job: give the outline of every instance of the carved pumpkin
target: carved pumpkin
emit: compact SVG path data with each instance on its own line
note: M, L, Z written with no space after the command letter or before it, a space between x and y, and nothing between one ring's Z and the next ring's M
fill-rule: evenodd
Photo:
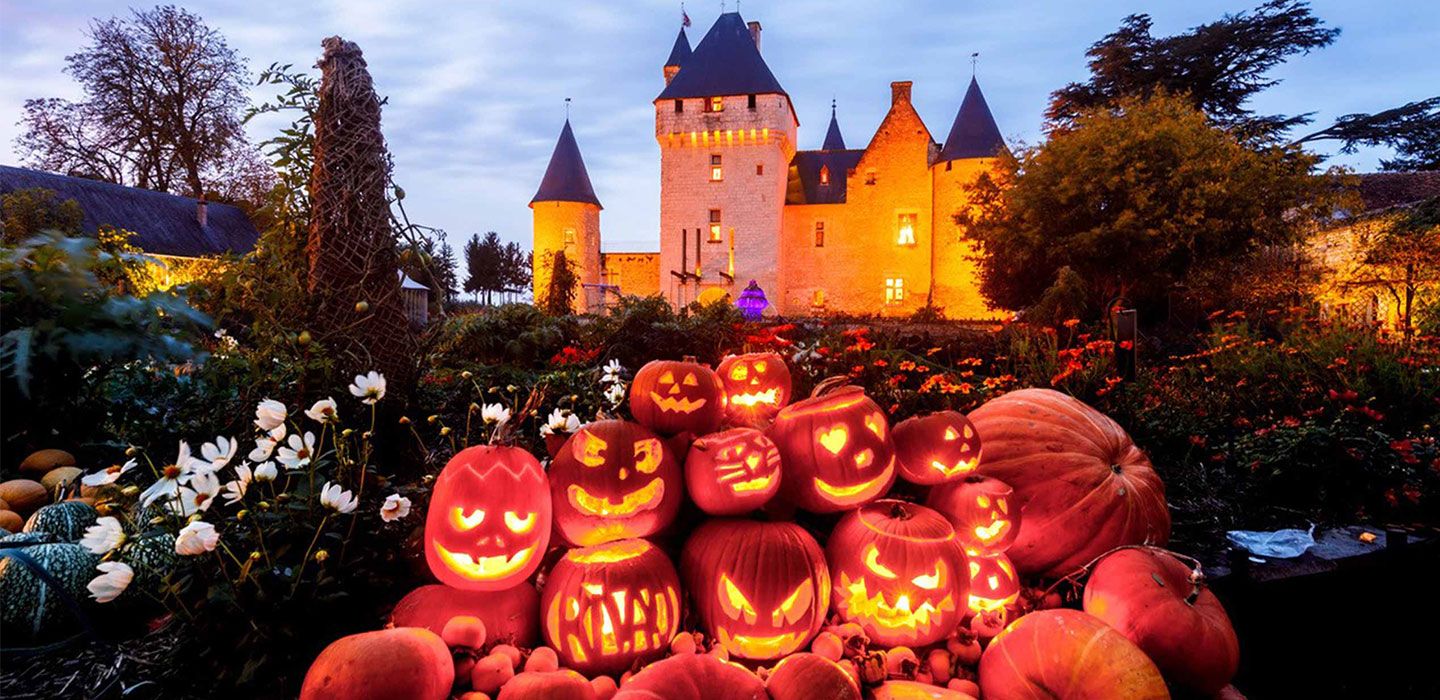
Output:
M792 383L790 372L782 357L775 353L752 353L728 356L722 360L717 370L724 387L727 405L725 416L726 422L732 425L762 428L768 426L780 409L787 405L791 399Z
M538 567L550 540L552 521L552 505L548 481L540 464L526 451L517 447L477 446L461 450L446 465L435 482L427 514L424 536L426 559L433 574L447 585L468 590L493 591L511 588L527 579Z
M691 654L675 655L647 666L630 678L612 700L769 700L764 683L752 672L737 664L723 660L712 654Z
M827 558L832 572L835 609L842 619L859 624L869 638L883 646L921 646L940 641L963 620L969 585L965 555L948 520L925 506L894 500L882 500L864 506L846 515L834 528L827 546Z
M822 626L830 603L831 582L823 550L805 530L794 523L720 519L707 521L695 530L682 550L681 569L702 624L731 655L752 659L775 659L803 648Z
M947 410L908 418L895 426L893 436L900 476L913 483L925 485L939 484L955 480L975 471L981 458L981 440L970 421L962 413Z
M681 472L668 445L651 431L637 424L616 420L605 420L588 424L571 435L552 463L549 478L557 528L564 539L573 544L585 546L634 537L644 537L659 531L674 519L681 501Z
M636 374L630 390L630 409L636 421L662 435L673 435L687 431L699 435L715 431L720 425L725 413L725 395L719 376L712 370L688 357L681 361L657 360L647 363Z
M1086 613L1068 609L1054 609L1034 612L1018 619L994 638L983 654L979 668L981 695L987 700L1017 700L1041 697L1062 700L1168 700L1170 695L1156 666L1140 649L1102 621Z
M1012 563L1003 553L984 555L969 555L968 562L970 589L968 603L969 610L974 613L1002 611L1017 600L1021 586L1018 576Z
M636 661L649 661L663 655L677 629L681 612L679 579L669 559L651 544L637 538L568 551L552 568L541 596L545 641L556 650L565 665L588 675L621 673Z
M438 635L428 630L413 628L396 628L361 633L340 638L325 648L313 662L305 676L299 696L300 700L443 700L449 697L455 673L450 651Z
M1169 554L1146 549L1124 549L1107 555L1096 565L1085 587L1084 610L1110 625L1133 642L1151 658L1171 683L1208 697L1219 692L1236 673L1239 657L1238 640L1227 614L1220 602L1201 580L1192 580L1191 569Z
M1145 456L1116 422L1066 394L1046 389L1024 389L993 399L972 412L969 417L985 440L985 458L978 471L1011 485L1023 510L1025 523L1007 553L1021 573L1055 578L1067 575L1105 552L1127 544L1162 544L1167 541L1171 527L1162 482Z
M781 463L778 448L761 431L751 428L737 428L704 436L691 444L684 466L687 491L697 506L710 515L738 515L760 508L779 491L781 480Z
M813 397L783 408L767 433L779 449L786 473L781 490L787 500L808 511L821 513L847 510L879 498L890 488L895 478L894 448L885 414L859 387L848 386L832 389L828 382L821 382Z
M1020 509L1014 500L1012 487L999 480L979 475L971 475L962 480L939 485L932 489L925 502L946 517L956 529L957 536L968 554L993 554L1006 551L1013 543L1020 530Z
M421 627L439 634L451 618L464 615L478 617L484 624L489 639L527 648L535 646L539 638L539 593L532 584L525 582L512 588L500 591L482 591L464 590L437 584L421 586L409 592L395 605L389 620L393 627Z

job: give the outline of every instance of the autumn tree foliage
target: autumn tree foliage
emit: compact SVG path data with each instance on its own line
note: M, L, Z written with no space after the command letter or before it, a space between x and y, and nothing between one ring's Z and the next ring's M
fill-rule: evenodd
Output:
M1399 325L1407 341L1420 325L1440 325L1440 197L1431 197L1408 211L1389 213L1360 224L1362 231L1359 261L1364 264L1356 267L1345 281L1350 285L1377 290L1386 295L1399 313Z

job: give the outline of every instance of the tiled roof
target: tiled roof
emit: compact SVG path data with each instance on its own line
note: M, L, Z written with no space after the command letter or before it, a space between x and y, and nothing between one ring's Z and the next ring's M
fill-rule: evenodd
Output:
M950 131L941 150L938 161L942 162L966 158L993 157L1005 149L1005 143L976 80L973 76Z
M1359 175L1358 193L1367 212L1398 206L1410 205L1432 197L1440 196L1440 171L1418 171L1416 172L1392 172L1368 173Z
M688 38L682 26L677 36L674 44L667 60L664 66L681 66L690 56L692 53Z
M798 151L791 161L787 185L786 204L837 204L846 202L847 172L856 167L865 151L861 149L840 150ZM829 184L820 184L822 168L828 168Z
M538 190L532 199L531 204L544 201L566 201L590 203L600 206L600 202L596 196L568 118L564 125Z
M754 94L786 94L764 61L745 22L738 12L722 14L684 62L681 69L656 99L686 98Z

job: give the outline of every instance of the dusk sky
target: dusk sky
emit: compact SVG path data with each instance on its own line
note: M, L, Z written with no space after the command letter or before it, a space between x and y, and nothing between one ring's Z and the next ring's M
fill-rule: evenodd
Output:
M661 68L679 27L681 4L669 1L416 3L381 0L180 2L224 34L255 73L274 62L313 66L322 38L335 33L360 44L380 92L389 98L383 125L413 220L447 230L456 251L471 233L492 230L529 248L531 217L528 207L564 120L564 98L572 97L572 123L603 209L602 224L606 250L656 250L659 212L659 150L654 139L653 99L663 87ZM980 51L979 80L1001 130L1011 145L1038 140L1042 113L1051 90L1086 76L1085 49L1131 13L1149 11L1157 34L1169 34L1252 6L1260 0L1157 2L1098 0L1084 3L1025 0L895 0L876 2L745 0L741 14L763 24L762 54L798 109L801 148L818 148L835 97L846 142L863 148L888 108L890 80L914 80L914 102L935 138L943 140L970 77L970 53ZM1440 93L1440 60L1436 59L1440 6L1435 0L1385 1L1316 0L1315 14L1343 32L1332 46L1284 65L1273 75L1284 80L1252 104L1259 112L1314 112L1319 126L1342 114L1383 109ZM80 98L78 86L62 72L65 57L85 44L84 29L92 17L127 13L132 3L0 0L0 164L19 164L13 144L24 99L36 97ZM697 44L722 8L720 2L690 2L690 43ZM1385 151L1368 150L1330 160L1365 172L1376 168ZM267 139L286 120L269 118L249 124L251 140ZM257 103L273 93L263 86L252 93Z

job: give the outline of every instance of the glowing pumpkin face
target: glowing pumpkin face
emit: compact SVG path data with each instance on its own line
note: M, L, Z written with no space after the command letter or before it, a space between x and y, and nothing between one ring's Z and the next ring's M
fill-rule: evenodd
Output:
M777 447L760 431L749 428L737 428L728 431L707 435L691 444L684 466L687 490L695 504L710 515L739 515L761 507L778 492L781 480L780 457Z
M647 662L665 654L678 627L681 610L679 579L667 556L644 540L630 539L569 551L556 564L548 576L541 598L546 643L557 651L564 665L589 675L616 674L629 669L636 661Z
M1013 489L999 480L978 475L971 475L962 480L941 485L931 490L926 503L946 517L955 528L962 545L969 554L997 554L1009 548L1019 533L1020 513L1014 504Z
M1003 554L969 556L968 564L970 587L968 606L971 612L978 613L1000 611L1017 601L1021 586L1016 570L1008 558Z
M435 482L426 520L424 536L426 559L431 571L446 585L466 590L495 591L506 589L523 582L536 570L546 550L551 534L552 506L549 485L542 467L527 451L512 447L479 446L464 449L448 462Z
M767 434L779 449L786 472L782 485L782 495L802 509L819 513L847 510L879 498L890 488L895 478L894 447L885 413L858 387L846 386L791 405L781 410Z
M653 534L669 524L677 513L681 498L681 474L670 449L663 440L642 426L620 420L606 420L588 424L572 435L561 448L550 468L550 488L554 505L556 527L567 542L582 546Z
M727 356L720 364L717 370L723 384L727 402L726 419L727 424L760 428L768 426L780 409L787 405L791 397L792 382L789 370L781 357L774 353L754 353L748 354Z
M881 500L850 512L837 524L828 542L827 556L834 579L832 595L837 613L846 621L859 623L869 637L882 645L922 646L941 640L958 626L965 614L969 581L966 558L947 519L929 508L901 501Z
M894 440L901 477L915 484L930 485L953 481L975 471L978 467L981 455L981 441L972 424L963 414L955 411L941 411L932 414L911 417L895 426Z
M707 521L694 531L681 552L681 570L702 624L731 655L753 659L775 659L803 649L823 625L830 601L831 584L823 550L805 530L794 523L720 519Z
M637 422L663 435L673 435L688 431L697 435L713 432L721 423L725 410L725 395L719 378L714 371L688 358L683 361L653 361L646 364L637 372L630 391L630 409Z

